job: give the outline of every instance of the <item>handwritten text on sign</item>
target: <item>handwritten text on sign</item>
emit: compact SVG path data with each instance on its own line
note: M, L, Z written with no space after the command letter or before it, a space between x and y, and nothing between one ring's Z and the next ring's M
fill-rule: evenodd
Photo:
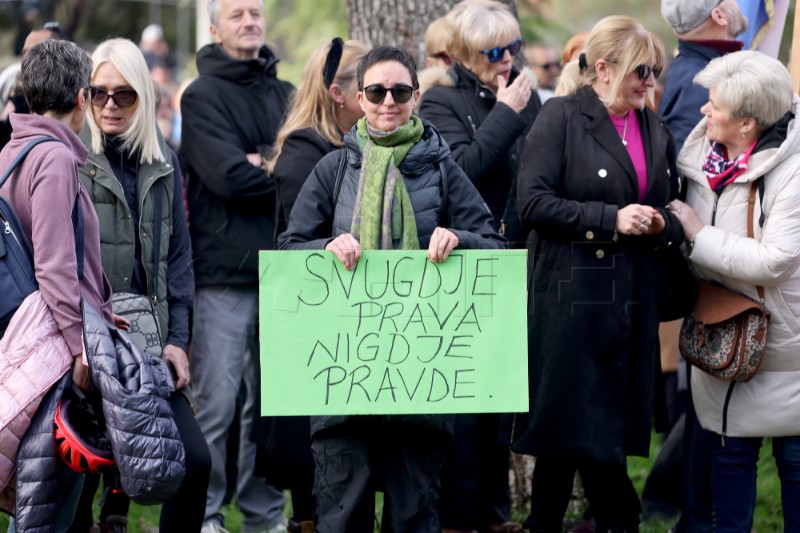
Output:
M527 373L525 251L470 250L453 252L445 263L436 264L428 260L425 251L364 251L354 270L346 271L332 253L325 251L260 252L260 303L262 415L387 414L526 411L528 406Z

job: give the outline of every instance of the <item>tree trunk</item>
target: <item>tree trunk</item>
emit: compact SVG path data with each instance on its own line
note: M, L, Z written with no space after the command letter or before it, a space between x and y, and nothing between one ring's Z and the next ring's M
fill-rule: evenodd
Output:
M346 0L350 33L352 38L362 40L370 46L391 45L405 49L414 56L419 66L424 64L424 32L430 22L446 14L457 2L452 0ZM516 17L517 13L514 0L498 0L510 7Z

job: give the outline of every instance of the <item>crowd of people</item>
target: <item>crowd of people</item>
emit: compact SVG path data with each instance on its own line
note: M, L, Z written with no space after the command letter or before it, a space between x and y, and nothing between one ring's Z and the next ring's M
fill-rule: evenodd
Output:
M524 44L518 18L495 0L464 0L427 27L423 70L404 49L330 36L312 53L297 88L279 78L276 55L265 43L265 12L260 0L208 0L212 42L197 51L198 77L179 91L162 28L148 25L139 44L118 37L103 42L89 56L52 23L29 34L22 62L3 73L0 170L22 161L0 190L19 220L19 241L30 247L36 285L0 340L0 377L4 385L36 374L36 408L0 406L8 426L0 429L0 509L13 516L9 532L125 533L129 506L123 480L147 475L148 461L103 468L101 440L63 431L80 417L52 394L64 395L101 425L108 398L100 398L85 321L91 309L143 353L172 378L164 398L172 411L179 457L154 448L151 455L177 467L179 483L161 498L160 531L225 532L224 504L240 508L243 532L426 532L465 533L562 532L577 473L589 503L580 531L637 533L643 518L659 514L677 519L674 532L750 533L753 522L758 457L764 438L770 438L781 482L785 531L800 531L800 512L789 503L800 497L800 378L800 236L800 134L795 116L800 102L785 66L735 40L749 25L733 0L662 0L661 12L679 40L674 60L659 38L631 16L609 15L559 49L547 43ZM260 394L258 250L329 250L347 270L354 270L364 250L426 250L429 261L443 263L455 249L528 250L528 411L523 413L261 417ZM680 320L661 321L672 255L687 261L695 278L714 282L760 303L769 315L766 353L758 373L749 381L727 382L679 360ZM509 452L534 456L529 515L520 525L511 514ZM627 457L648 455L653 427L668 432L640 499L628 474ZM53 410L58 430L36 436L81 475L29 458L36 445L25 431L47 426ZM375 524L376 491L384 494L381 524ZM93 503L102 479L100 514L93 517ZM291 493L291 516L285 516L284 490ZM149 442L136 430L126 440ZM28 331L33 319L47 326Z

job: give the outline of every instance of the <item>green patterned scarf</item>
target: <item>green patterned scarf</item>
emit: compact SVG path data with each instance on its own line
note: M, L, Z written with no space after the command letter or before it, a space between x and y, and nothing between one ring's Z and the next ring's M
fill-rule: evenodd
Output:
M413 208L403 178L398 167L411 148L421 139L423 128L421 120L413 114L408 123L390 132L376 130L367 124L365 116L357 122L358 142L362 152L362 161L351 229L351 233L359 242L362 249L395 249L394 242L399 242L399 249L420 249Z

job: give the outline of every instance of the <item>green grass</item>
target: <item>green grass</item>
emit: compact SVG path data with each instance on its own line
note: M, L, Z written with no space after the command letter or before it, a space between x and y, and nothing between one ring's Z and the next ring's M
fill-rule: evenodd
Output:
M770 533L783 531L783 519L781 507L780 485L769 439L766 439L760 455L757 486L757 498L753 531L757 533ZM129 515L129 533L158 533L160 506L141 506L133 503ZM649 458L631 458L628 463L628 469L637 491L641 493L651 465L658 451L658 439L654 437ZM242 515L234 505L223 508L226 519L226 528L234 533L241 532ZM642 524L641 533L664 533L673 525L674 521L652 520ZM8 523L8 517L0 512L0 533L5 533ZM380 493L376 505L376 512L378 516L382 501ZM515 517L519 520L524 519L524 513ZM99 510L95 500L95 517Z

